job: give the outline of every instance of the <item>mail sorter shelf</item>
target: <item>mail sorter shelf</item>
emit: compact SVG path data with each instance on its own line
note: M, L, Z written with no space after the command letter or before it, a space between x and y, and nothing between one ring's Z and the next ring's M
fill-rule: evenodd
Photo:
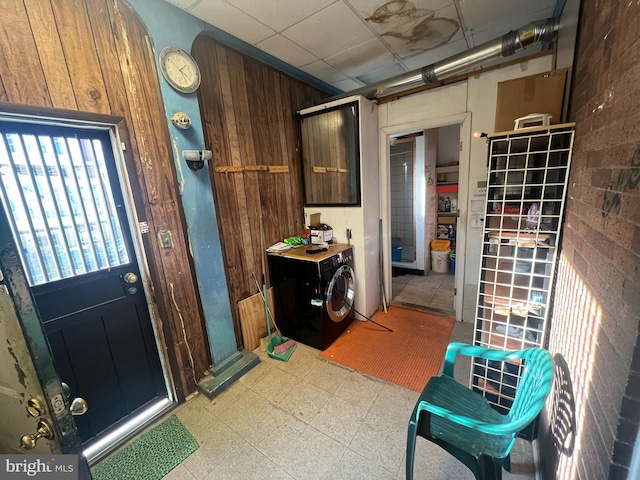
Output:
M534 346L545 346L558 243L561 228L573 140L573 123L564 125L531 128L489 136L487 190L475 326L475 344L505 350L518 350ZM498 411L508 412L515 395L522 365L518 362L497 362L474 359L471 377L473 388L482 393Z

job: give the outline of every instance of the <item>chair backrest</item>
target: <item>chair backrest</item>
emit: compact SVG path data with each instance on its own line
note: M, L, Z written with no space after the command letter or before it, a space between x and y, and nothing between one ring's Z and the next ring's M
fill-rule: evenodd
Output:
M524 428L539 414L553 385L554 375L554 365L553 360L549 352L541 348L529 348L523 352L523 368L513 404L508 415L517 430Z

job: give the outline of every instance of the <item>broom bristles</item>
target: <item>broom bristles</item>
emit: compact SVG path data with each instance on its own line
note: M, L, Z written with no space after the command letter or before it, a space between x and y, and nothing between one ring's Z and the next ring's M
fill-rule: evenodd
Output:
M274 347L273 352L275 355L280 354L286 351L295 345L295 341L291 339L289 339L284 342Z

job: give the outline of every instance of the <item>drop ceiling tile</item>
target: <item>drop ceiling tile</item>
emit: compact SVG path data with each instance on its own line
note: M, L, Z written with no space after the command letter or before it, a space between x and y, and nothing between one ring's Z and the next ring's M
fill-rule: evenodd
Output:
M364 19L371 17L370 21L374 24L389 20L394 17L398 17L415 15L430 14L438 10L447 6L453 5L453 0L392 0L385 2L378 0L346 0Z
M439 47L461 36L461 31L455 6L451 5L437 11L434 15L421 17L396 25L395 29L382 34L382 38L396 54L403 58Z
M255 45L260 49L270 54L275 57L280 59L289 64L298 67L311 63L319 59L288 39L280 35L275 35Z
M320 60L304 66L300 68L306 72L322 80L327 83L332 83L343 80L347 77L344 74L338 71L327 64L323 61Z
M231 4L237 7L249 15L259 20L274 30L279 32L289 27L329 5L336 0L290 1L292 0L270 0L266 1L248 0L226 0Z
M360 88L366 85L361 82L350 78L336 82L333 82L331 85L343 92L349 92Z
M546 10L533 13L523 17L514 17L513 19L497 24L483 26L479 29L468 32L473 41L472 45L478 45L493 40L502 36L512 30L518 29L533 21L542 20L548 18L550 14Z
M467 45L465 39L459 39L459 40L411 57L409 58L403 59L403 63L411 70L415 70L448 58L461 52L467 49Z
M286 30L282 32L283 35L320 58L328 57L354 45L359 44L374 37L372 33L363 23L357 15L342 2L338 2L315 14Z
M460 0L460 6L461 12L467 29L484 30L491 26L495 26L513 21L517 19L526 19L532 14L544 10L548 10L549 17L553 12L555 6L556 0L484 0L480 2L476 0Z
M394 61L394 57L380 40L374 38L360 44L342 51L334 55L324 59L326 63L349 76L355 76L375 69Z
M367 85L372 85L399 75L405 73L409 70L399 63L396 62L390 65L385 65L385 66L369 72L363 75L358 75L357 79Z
M188 10L201 0L164 0L167 2L179 8L184 10Z
M275 33L273 30L249 16L235 7L222 0L205 0L200 3L190 10L192 14L230 34L252 45L257 43L271 36Z

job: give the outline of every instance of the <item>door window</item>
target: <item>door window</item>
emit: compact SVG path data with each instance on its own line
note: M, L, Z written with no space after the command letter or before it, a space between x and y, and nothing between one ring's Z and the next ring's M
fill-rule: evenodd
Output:
M34 286L111 268L130 263L130 257L112 191L105 155L111 155L110 135L106 131L69 128L31 124L0 123L0 196L11 225L30 284Z

